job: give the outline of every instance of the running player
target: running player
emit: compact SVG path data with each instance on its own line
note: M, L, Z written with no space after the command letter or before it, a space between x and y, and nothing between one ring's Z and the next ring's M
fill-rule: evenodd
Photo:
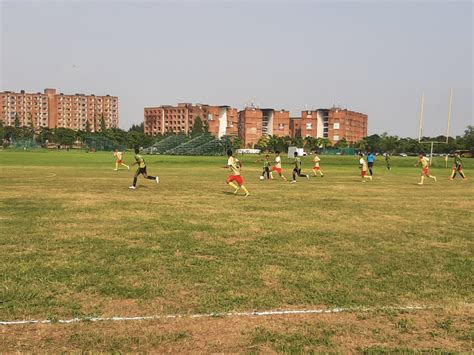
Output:
M312 160L314 164L313 169L312 168L315 178L317 175L318 172L322 178L324 175L321 170L320 165L320 159L318 155L316 154Z
M114 157L116 158L115 169L113 170L117 171L119 166L125 166L129 171L130 167L128 165L124 164L122 159L123 157L123 152L119 151L117 150L119 149L115 149L114 152Z
M141 174L145 178L151 180L155 180L158 185L159 183L159 178L158 176L154 177L147 174L146 164L144 159L142 155L139 154L139 149L135 147L135 162L131 166L138 165L138 169L135 173L133 182L132 186L129 186L129 189L136 189L136 185L138 177Z
M294 152L294 165L295 165L292 172L292 176L293 178L292 183L296 183L296 176L303 177L307 177L305 178L309 179L309 175L303 174L301 172L301 158L299 157L297 152Z
M367 178L372 181L372 176L366 176L367 170L367 162L365 161L363 153L359 153L359 166L361 170L362 183L367 181L365 179Z
M437 181L436 177L430 174L429 169L429 159L424 156L424 153L420 153L418 157L418 162L414 165L417 166L421 164L422 168L421 175L421 179L418 185L423 185L425 176L426 177L428 177L432 179L436 182Z
M456 152L454 158L454 163L451 176L450 175L450 180L453 180L458 172L460 176L461 176L463 180L466 178L462 168L462 160L459 153Z
M238 159L233 156L233 152L229 149L227 152L228 160L226 168L231 168L231 174L227 178L227 184L235 189L234 194L237 194L240 189L244 190L245 197L249 196L249 192L244 185L243 179L241 175L241 163Z
M278 151L276 151L275 163L271 170L270 174L270 178L273 179L273 171L276 171L282 179L286 181L287 180L285 176L283 174L283 170L281 166L281 159L280 152Z
M261 178L263 181L265 174L267 175L267 179L270 179L270 166L271 164L269 160L269 155L266 155L264 160L263 161L263 165L262 178Z
M385 153L385 159L387 171L388 169L390 172L391 168L391 164L390 160L391 158L389 153Z
M375 155L371 152L370 151L367 157L367 161L370 174L371 178L373 176L373 172L372 170L374 163L375 159Z

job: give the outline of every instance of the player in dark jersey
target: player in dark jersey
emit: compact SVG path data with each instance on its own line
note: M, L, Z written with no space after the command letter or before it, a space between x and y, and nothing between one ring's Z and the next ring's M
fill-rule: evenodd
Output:
M462 160L459 153L456 152L454 158L454 162L451 177L450 175L450 180L453 180L458 172L462 179L466 179L466 177L463 171L462 166Z
M142 155L139 154L139 149L135 147L135 162L131 166L138 165L138 169L135 173L133 183L129 188L132 189L136 189L136 185L138 177L140 174L145 178L151 180L155 180L158 185L159 183L159 177L157 176L151 176L147 174L147 170L145 161Z
M308 180L310 175L302 174L301 169L301 160L298 156L298 152L294 152L294 166L292 174L293 178L292 183L296 183L296 176L302 177L306 177Z

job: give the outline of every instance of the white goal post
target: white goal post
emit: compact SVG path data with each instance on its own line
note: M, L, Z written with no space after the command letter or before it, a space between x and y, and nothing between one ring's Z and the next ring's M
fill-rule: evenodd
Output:
M419 123L419 129L418 142L422 144L430 144L430 155L429 162L430 166L432 165L433 155L433 148L434 144L448 144L451 125L452 104L453 98L453 90L451 87L449 99L449 104L447 124L446 139L444 142L434 141L433 140L429 141L422 141L423 131L424 107L424 93L422 93L421 100L421 105Z

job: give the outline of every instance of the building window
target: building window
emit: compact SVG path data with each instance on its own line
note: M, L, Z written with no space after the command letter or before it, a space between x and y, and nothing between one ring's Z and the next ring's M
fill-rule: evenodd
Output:
M283 123L279 123L278 128L278 130L284 130L284 124Z
M339 129L340 128L340 124L338 123L334 123L334 127L332 128L337 129Z
M339 136L338 135L334 135L333 137L333 141L339 141Z
M312 123L306 123L306 128L307 130L311 130L312 128Z

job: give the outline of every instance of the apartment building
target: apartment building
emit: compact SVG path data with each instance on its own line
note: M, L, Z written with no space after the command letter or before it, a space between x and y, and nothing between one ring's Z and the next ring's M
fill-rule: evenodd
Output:
M327 138L334 144L343 139L350 143L354 143L366 137L368 133L368 116L361 113L334 107L330 109L320 109L316 110L302 111L301 115L301 119L293 125L299 125L301 137Z
M144 129L146 134L155 135L169 133L190 133L197 117L201 119L203 124L207 125L210 133L217 137L221 137L225 135L237 135L238 115L237 109L225 105L215 106L204 104L178 103L177 106L164 105L157 107L149 107L144 109Z
M217 137L225 135L238 135L244 142L246 147L253 147L262 136L281 136L327 138L334 144L343 139L351 143L356 142L368 135L368 116L364 114L345 109L337 108L309 110L302 111L300 117L290 117L289 111L249 106L240 111L229 106L214 106L203 104L180 103L176 106L164 106L144 108L145 133L152 135L163 134L168 132L179 133L190 133L197 117L201 118L208 127L210 133Z
M18 119L20 126L30 126L36 129L43 128L51 128L62 127L77 130L89 130L93 132L100 130L102 118L107 128L118 128L119 124L118 102L118 98L110 95L102 96L80 94L68 95L70 94L57 93L55 89L45 89L43 93L38 93L34 94L23 91L18 93L6 91L0 93L0 120L6 125L15 125L15 120Z
M6 91L0 93L0 121L2 121L5 126L15 126L15 124L19 124L19 126L24 126L38 128L49 127L49 101L47 95L40 93L26 93L22 90L21 92L17 93Z
M282 137L290 135L290 126L289 111L283 110L276 110L267 108L263 109L252 107L246 107L245 109L239 112L239 137L244 141L246 146L250 147L255 145L262 136L271 136L273 135Z

